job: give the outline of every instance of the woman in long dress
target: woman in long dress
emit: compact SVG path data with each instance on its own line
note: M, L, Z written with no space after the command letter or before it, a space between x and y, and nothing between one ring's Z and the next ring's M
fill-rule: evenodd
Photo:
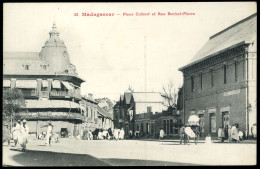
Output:
M16 146L17 145L20 132L20 130L19 132L20 126L19 122L20 122L19 120L18 122L14 124L14 126L12 130L12 134L15 145Z
M125 133L123 127L120 131L119 135L119 139L121 140L125 139L124 138Z
M24 120L22 121L21 121L19 130L20 132L18 139L18 141L22 147L22 151L25 151L26 147L26 145L28 142L28 138L29 128L26 123L28 121Z
M237 127L237 125L233 125L233 127L231 129L231 137L233 141L238 142L239 142L239 137Z

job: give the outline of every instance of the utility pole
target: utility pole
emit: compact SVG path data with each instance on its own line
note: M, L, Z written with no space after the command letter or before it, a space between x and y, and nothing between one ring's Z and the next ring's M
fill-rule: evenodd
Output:
M146 66L147 68L146 63L146 36L144 36L144 64L145 78L145 88L144 86L145 92L147 92L147 73Z

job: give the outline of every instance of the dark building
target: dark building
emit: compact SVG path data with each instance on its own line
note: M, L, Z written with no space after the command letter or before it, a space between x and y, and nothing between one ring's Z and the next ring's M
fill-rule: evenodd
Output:
M200 119L200 129L203 135L209 134L216 136L218 127L226 127L238 123L245 135L251 134L250 129L252 125L256 122L256 60L257 53L256 50L257 43L256 34L256 26L257 14L253 14L210 37L208 41L198 52L187 65L183 66L179 70L183 72L184 83L183 86L183 95L184 99L183 106L185 124L189 116L194 113L198 115Z

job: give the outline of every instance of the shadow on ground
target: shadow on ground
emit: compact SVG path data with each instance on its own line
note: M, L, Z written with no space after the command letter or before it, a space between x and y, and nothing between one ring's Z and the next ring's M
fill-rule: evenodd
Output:
M107 166L111 165L107 163L102 160L101 160L90 155L84 154L78 154L62 153L46 151L39 151L27 150L27 151L13 157L12 158L23 166ZM12 151L18 151L20 150L14 149L9 149Z
M176 162L158 161L147 160L129 159L117 159L113 158L107 159L108 158L99 159L90 155L86 154L80 154L62 153L46 151L41 151L27 150L27 151L12 157L15 161L19 163L23 166L194 166L197 164L183 163ZM17 151L21 151L17 149L9 149L12 151ZM9 165L4 165L7 166L11 166Z
M113 166L199 166L198 164L184 163L175 162L161 161L145 160L129 159L113 159L115 158L108 159L104 159L106 158L102 159L108 162Z

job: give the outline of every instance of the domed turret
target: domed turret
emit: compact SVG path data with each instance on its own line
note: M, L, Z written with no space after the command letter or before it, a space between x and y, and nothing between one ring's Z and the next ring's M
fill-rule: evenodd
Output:
M50 37L49 38L45 43L45 44L42 48L41 52L40 53L40 58L46 63L50 65L52 69L56 72L64 72L69 66L70 68L70 60L68 52L64 43L59 37L59 33L57 30L57 28L55 22L54 22L52 27L52 31L49 32Z

